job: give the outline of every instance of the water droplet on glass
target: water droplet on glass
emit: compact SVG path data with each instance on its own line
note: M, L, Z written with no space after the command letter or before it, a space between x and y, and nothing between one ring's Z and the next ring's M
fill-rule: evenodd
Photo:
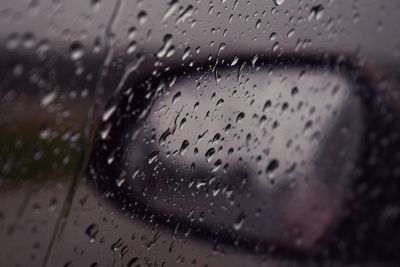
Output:
M135 41L131 41L133 42L130 42L128 46L126 52L128 53L126 54L131 54L135 52L137 47L137 45Z
M183 156L186 152L188 147L189 147L189 142L188 140L184 140L182 143L181 147L180 148L179 154Z
M176 22L177 23L183 22L187 18L193 15L194 11L194 9L192 5L188 5L188 7L180 13Z
M296 86L294 87L293 87L291 91L291 95L294 96L297 94L298 94L299 90L297 86Z
M212 168L211 172L217 172L220 168L222 164L222 160L220 159L218 159L214 164L213 168Z
M131 41L135 38L136 34L136 27L131 27L130 29L129 27L128 33L128 37L129 41Z
M46 107L52 103L56 98L57 96L57 92L55 91L53 91L49 93L42 98L40 104L42 107Z
M183 57L182 55L182 60L184 60L190 56L190 47L187 47L184 52Z
M287 37L290 38L294 35L295 31L296 30L292 29L288 31L290 32L287 33Z
M117 187L121 187L124 183L126 181L125 176L126 178L126 172L125 174L115 180Z
M270 100L267 100L264 105L263 110L264 113L269 107L271 107L272 104Z
M104 121L108 121L109 119L115 111L117 107L117 105L114 105L112 106L105 111L102 117L103 122Z
M272 32L269 39L271 41L275 41L277 36L278 35L274 32Z
M151 164L157 160L159 155L159 151L157 150L158 151L153 151L150 155L148 159L148 164Z
M237 63L239 59L239 57L235 56L231 63L231 66L235 66Z
M99 0L91 0L90 2L91 8L92 6L93 11L98 11L100 9L101 1Z
M90 224L85 231L86 235L90 238L89 241L91 243L93 243L95 240L99 232L98 226L97 225L93 223L94 224Z
M256 23L256 29L259 29L261 25L261 19L258 19Z
M128 261L127 266L128 267L134 267L135 262L136 264L139 259L138 257L134 257ZM139 266L137 265L135 265L135 266Z
M271 0L273 1L275 5L279 6L283 4L285 1L286 0Z
M171 132L169 128L164 132L162 133L159 139L160 146L161 144L162 146L165 142L167 138L167 137L171 135Z
M81 43L77 41L75 41L71 43L70 50L70 55L71 59L75 61L81 59L84 53L83 47Z
M236 122L239 123L240 123L241 120L245 117L245 113L241 112L237 115Z
M314 19L317 20L321 19L323 15L323 11L324 9L322 5L318 5L313 7L312 7L310 11L310 13L308 19L310 21Z
M212 159L212 157L215 153L216 152L214 148L211 148L207 150L205 154L205 155L207 162L210 162Z
M279 161L275 159L272 159L266 168L266 172L268 176L272 176L273 174L279 166Z
M273 52L274 52L278 51L279 47L279 42L275 42L273 45L273 50L272 48Z
M164 42L162 46L156 54L158 58L161 58L166 56L172 45L172 35L170 34L166 34L163 39Z
M178 0L172 0L169 4L169 6L163 16L162 21L166 21L178 8L179 7L178 2Z
M242 212L241 212L232 227L233 227L234 230L237 231L241 229L245 221L246 217L246 215Z
M140 24L145 24L147 20L147 12L142 10L142 12L141 10L138 14L138 20Z
M123 244L122 238L119 238L116 242L111 245L111 250L112 252L116 252L116 251L120 250L124 243Z
M181 95L181 92L177 92L173 97L172 102L172 104L175 104L179 99Z

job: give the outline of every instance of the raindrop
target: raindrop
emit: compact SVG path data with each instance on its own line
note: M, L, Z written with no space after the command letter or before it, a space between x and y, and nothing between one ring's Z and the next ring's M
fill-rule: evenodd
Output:
M160 145L164 144L167 138L167 137L171 135L171 132L169 128L164 132L162 133L159 139L159 141Z
M190 5L181 13L180 13L178 18L176 22L177 23L183 22L187 18L193 15L194 10L192 5Z
M298 94L299 90L298 87L294 86L296 87L293 87L291 91L291 95L294 96L297 94Z
M118 178L117 180L116 178L116 183L117 187L121 187L125 181L125 178Z
M133 267L136 262L137 262L139 258L138 257L134 257L128 261L127 266L128 267Z
M131 41L133 42L130 42L127 48L127 54L131 54L136 51L137 46L135 41Z
M185 124L187 120L185 119L187 118L182 118L179 128L181 130Z
M178 8L179 7L178 2L178 0L172 0L169 4L169 6L167 10L164 14L162 20L163 22L167 20Z
M184 52L183 57L182 55L182 60L184 60L190 56L190 47L187 47Z
M279 48L279 42L275 42L273 45L273 50L272 48L273 52L276 52Z
M55 91L53 91L49 93L42 98L40 103L41 107L46 107L52 103L56 98L57 96L57 92Z
M272 104L270 100L267 100L264 105L263 110L264 113L269 107L271 107Z
M296 30L292 29L288 31L290 32L287 33L287 37L290 38L294 35L295 31Z
M225 43L221 43L221 44L217 52L217 56L219 56L221 52L221 51L225 49L226 45Z
M173 97L172 102L172 104L175 104L179 99L181 95L181 92L177 92Z
M237 63L239 59L237 56L235 56L231 63L231 66L235 66Z
M240 123L241 120L245 117L245 113L241 112L240 112L237 117L236 119L236 123Z
M245 221L246 217L247 216L243 213L245 212L241 212L232 227L233 227L234 230L237 231L241 229Z
M266 169L266 171L269 176L272 175L279 166L279 161L275 159L272 159L268 165Z
M179 153L179 154L183 156L186 152L188 147L189 147L189 142L188 140L184 140L182 143Z
M99 0L91 0L90 2L91 8L92 6L93 11L98 11L100 9L101 1Z
M95 241L96 237L99 232L98 226L97 225L93 223L94 224L90 224L85 231L86 235L90 238L89 242L92 243Z
M261 19L258 19L256 23L256 29L259 29L261 25Z
M310 21L314 19L317 20L321 19L323 15L323 11L324 9L322 5L318 5L313 7L312 7L310 11L310 13L308 19Z
M218 132L216 135L215 133L215 137L214 135L212 142L215 143L216 143L220 140L221 136Z
M120 250L123 245L123 243L122 238L119 238L116 242L111 245L111 250L112 252L116 252L116 251Z
M214 164L214 165L211 171L214 172L218 171L220 168L222 164L222 160L220 159L218 159Z
M108 164L112 164L114 162L115 156L114 154L115 153L111 154L112 155L107 158L107 162Z
M225 133L228 134L230 129L231 129L231 125L229 122L229 125L228 123L224 129Z
M158 58L161 58L166 56L172 45L172 35L170 34L166 34L163 39L164 42L162 46L156 54Z
M211 149L208 149L206 153L205 154L205 155L207 162L210 162L212 158L212 157L215 153L216 152L214 148L209 148Z
M112 106L105 111L102 117L103 122L104 121L108 121L109 119L115 111L117 107L117 105L114 105Z
M153 151L150 155L148 159L148 164L151 164L157 160L159 155L159 151L157 150L155 151Z
M147 15L146 11L143 11L143 10L139 12L138 15L138 20L140 24L145 24L147 20Z
M275 41L277 37L277 34L274 32L272 32L269 39L271 41Z
M271 0L273 1L275 5L279 6L283 4L285 1L286 0Z
M135 27L131 27L130 29L129 27L128 34L128 39L131 41L135 38L136 34L136 29Z
M77 41L75 41L71 43L70 48L70 55L71 59L75 61L81 59L84 53L83 47L81 43Z

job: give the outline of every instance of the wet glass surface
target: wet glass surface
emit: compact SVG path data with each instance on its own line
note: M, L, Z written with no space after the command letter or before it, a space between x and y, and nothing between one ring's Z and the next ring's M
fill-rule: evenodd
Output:
M288 0L212 1L173 0L169 1L85 1L3 1L0 5L0 55L0 241L0 266L362 266L397 266L400 261L397 251L400 247L399 223L400 195L400 117L399 78L400 38L398 32L400 5L398 1Z

